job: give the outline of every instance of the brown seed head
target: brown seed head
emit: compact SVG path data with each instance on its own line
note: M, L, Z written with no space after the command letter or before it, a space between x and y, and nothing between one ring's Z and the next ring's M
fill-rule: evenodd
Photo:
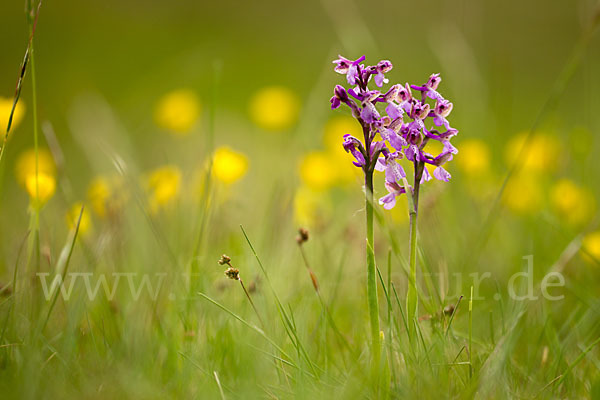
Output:
M232 259L228 256L224 254L223 254L219 260L218 263L221 265L230 264L231 260Z
M225 275L230 279L235 280L240 280L239 274L239 270L235 268L231 267L225 271Z
M298 232L298 236L296 238L297 243L300 244L300 245L309 240L309 231L305 228L300 228Z

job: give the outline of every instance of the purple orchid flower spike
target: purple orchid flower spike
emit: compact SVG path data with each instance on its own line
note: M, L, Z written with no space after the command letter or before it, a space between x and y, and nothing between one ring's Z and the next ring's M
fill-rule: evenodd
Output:
M370 90L368 86L372 77L376 86L380 88L389 81L384 75L392 69L392 62L383 60L375 65L363 65L364 56L352 61L341 56L334 61L336 72L347 75L347 82L353 86L347 89L337 86L330 101L333 109L339 108L342 103L350 108L354 117L360 125L364 134L364 142L349 135L344 135L343 148L354 156L353 164L361 168L364 174L365 202L367 229L367 292L371 324L372 348L374 352L373 365L379 365L381 345L378 312L373 226L373 186L374 171L385 172L385 184L388 194L379 199L379 203L387 210L392 209L396 204L398 196L405 194L411 198L409 202L410 230L410 282L407 297L407 319L413 322L417 317L418 292L416 286L416 226L418 214L419 187L432 179L427 165L434 167L433 177L440 181L450 181L451 175L443 166L459 151L450 144L450 139L459 132L451 127L447 119L454 106L438 92L441 79L440 74L432 74L423 86L394 84L386 91ZM445 149L436 156L427 153L423 150L430 139L443 143ZM412 188L407 182L407 174L398 161L405 159L413 166ZM411 89L420 92L420 99L413 97ZM439 132L435 127L445 127L445 132ZM378 133L382 141L376 140ZM385 107L385 114L381 109Z
M389 82L384 75L394 67L390 61L383 60L374 65L363 65L364 55L354 61L340 56L334 62L336 72L347 75L347 82L353 86L347 89L340 85L335 86L334 95L330 100L332 109L336 109L345 103L351 110L353 115L361 125L365 133L364 142L349 135L344 136L344 149L355 157L353 164L363 169L366 175L372 174L374 170L384 172L386 184L390 193L382 199L387 208L391 208L397 196L405 192L401 183L406 177L406 172L398 161L404 159L414 165L414 182L423 183L430 181L432 177L447 182L452 176L443 166L459 151L450 144L450 139L459 132L450 126L448 118L454 106L437 91L442 80L440 74L431 74L424 85L394 84L386 91L370 90L368 85L372 78L378 88ZM432 155L425 152L424 147L429 140L435 140L443 143L444 149L440 154ZM434 167L432 174L425 166L428 164ZM414 97L412 90L420 92L420 96ZM375 141L377 133L381 136L382 141ZM435 127L444 127L445 131L441 132ZM383 111L379 103L386 105Z

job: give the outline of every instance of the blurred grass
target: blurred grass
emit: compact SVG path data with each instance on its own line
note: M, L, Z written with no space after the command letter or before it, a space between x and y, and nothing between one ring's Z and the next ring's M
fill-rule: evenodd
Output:
M33 145L31 82L27 79L22 99L26 112L9 142L0 169L0 323L5 322L0 345L0 390L7 397L163 398L168 397L224 398L347 398L460 397L593 398L600 390L599 325L599 250L579 251L582 237L597 228L600 169L595 161L600 126L594 112L600 107L599 44L596 34L555 108L540 124L536 133L559 146L539 169L525 168L526 179L516 180L517 200L535 202L531 208L502 200L495 224L477 262L468 262L496 193L511 164L512 138L530 128L592 13L594 2L504 2L356 3L346 9L335 0L284 3L268 1L245 5L228 0L217 3L114 1L99 3L43 4L36 40L39 113L44 139L41 147L50 149L56 166L57 191L40 212L40 264L25 268L20 246L28 230L28 195L15 178L19 155ZM335 161L323 134L328 120L343 113L329 111L327 101L338 76L329 70L332 56L351 51L390 59L395 65L389 79L420 82L432 72L442 72L444 91L454 103L453 124L461 130L455 144L479 138L490 153L479 174L456 157L451 184L434 183L424 189L419 229L422 315L417 341L409 342L402 300L406 291L407 219L378 210L375 244L380 275L380 306L386 366L379 385L368 378L368 337L364 264L363 208L359 178L338 171L316 187L298 169L308 151L318 151ZM51 315L34 271L57 272L61 250L72 228L64 217L77 201L90 210L91 229L77 238L70 270L97 274L117 272L168 273L156 300L144 293L136 302L123 279L112 301L101 295L89 301L83 285L75 285L70 301L59 299ZM28 36L21 2L4 2L0 7L0 41L2 45L0 96L11 97ZM514 302L504 290L511 275L524 269L523 256L534 255L536 288L546 272L559 269L566 277L563 301ZM250 110L255 92L270 86L288 87L299 101L299 120L273 133L256 124ZM155 109L165 94L180 87L196 94L200 106L187 135L168 135L168 127L155 125ZM224 252L234 259L266 324L263 336L200 297L201 292L250 324L260 323L241 289L225 278L216 262ZM206 168L214 146L227 146L247 157L247 167L231 182L224 182ZM341 346L306 272L294 238L300 222L309 224L311 238L303 249L319 281L322 299L351 350ZM566 178L591 196L593 205L579 221L570 221L568 206L580 207L585 196L574 190L575 202L558 209L550 194L558 181ZM153 211L150 202L162 185L148 187L144 178L163 165L174 165L182 175L177 184L167 178L164 205ZM103 216L95 210L87 188L97 176L106 177L111 193L100 203L108 208ZM484 300L473 299L472 324L467 298L472 282L469 273L492 272L479 289ZM302 191L310 200L308 217L298 219L298 195ZM254 247L251 251L237 226L244 225ZM268 272L270 284L255 261L254 249ZM19 262L16 291L9 291L16 267ZM222 64L217 88L214 63ZM45 332L38 326L50 315ZM385 193L379 181L375 195Z

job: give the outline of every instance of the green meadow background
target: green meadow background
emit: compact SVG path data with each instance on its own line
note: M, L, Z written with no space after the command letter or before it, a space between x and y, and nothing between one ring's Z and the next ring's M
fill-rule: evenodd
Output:
M398 1L170 1L44 1L33 41L37 100L39 188L48 189L44 198L30 189L35 173L32 71L28 69L15 119L0 164L0 398L407 398L600 398L600 232L599 228L600 76L600 5L592 0L487 2L470 0L416 2ZM440 92L455 105L448 120L460 132L453 142L460 152L447 165L453 179L448 183L433 181L423 186L419 227L420 336L409 338L403 318L407 283L408 221L405 199L389 212L378 206L375 231L384 362L376 376L369 374L369 334L365 286L364 199L360 174L341 147L342 135L360 128L346 109L329 110L334 84L346 84L330 62L340 54L352 59L366 54L368 64L387 58L395 66L387 76L391 82L423 84L432 73L441 73ZM0 122L4 131L29 34L24 1L4 0L0 6ZM165 275L156 297L144 290L137 299L122 279L111 300L102 292L91 300L80 280L69 299L46 300L39 273L49 273L48 280L66 271L104 275L114 285L114 273L133 273L136 286L146 273L154 286ZM507 290L511 275L526 270L531 255L536 300L514 301ZM217 262L223 253L230 256L255 304L255 311L237 281L228 280ZM551 301L540 295L539 284L550 270L563 273L565 285L549 291L562 300ZM473 275L487 273L468 311ZM302 254L295 239L300 226L311 232ZM375 182L376 199L386 194L381 173ZM70 246L81 205L84 209L75 244ZM319 281L319 297L314 290L305 259ZM518 293L525 293L527 281L518 280Z

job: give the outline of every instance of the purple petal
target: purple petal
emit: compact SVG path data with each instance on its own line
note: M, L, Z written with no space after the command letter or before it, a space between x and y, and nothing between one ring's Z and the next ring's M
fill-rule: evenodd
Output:
M420 160L419 150L417 146L415 145L410 145L405 151L405 155L407 159L411 161Z
M428 97L432 99L441 101L445 100L437 91L433 90L427 90L426 95Z
M354 65L358 65L358 64L366 59L366 57L367 56L363 55L351 63Z
M438 167L434 170L433 174L435 178L441 181L443 181L448 182L451 177L450 173L445 170L445 169L441 167Z
M393 131L388 129L387 132L387 139L393 148L397 150L401 150L403 147L407 145L407 144L406 140L399 135Z
M458 154L458 149L456 149L448 140L444 140L446 141L443 141L444 149L446 151L453 154Z
M394 193L389 193L379 199L379 205L383 205L384 209L389 210L393 208L396 204L396 194Z
M403 111L400 107L393 103L389 103L387 107L386 108L386 112L387 114L391 119L395 119L400 118L403 116Z
M401 165L399 165L395 160L391 160L387 162L386 175L386 181L391 183L392 182L399 182L402 178L406 177L404 170Z
M351 151L351 152L356 159L358 161L356 161L352 163L358 167L361 167L365 165L365 159L362 153L355 148L354 147Z
M366 102L362 111L361 112L361 118L367 123L372 123L379 119L381 117L380 116L375 107L372 103L368 102Z
M331 105L331 109L337 109L340 105L341 104L340 100L337 96L333 96L330 100Z
M431 180L431 176L427 168L425 166L423 172L422 177L420 183L423 184L421 183L427 182Z
M374 78L375 82L378 87L382 87L383 85L384 78L384 74L382 72L378 72L375 76Z

